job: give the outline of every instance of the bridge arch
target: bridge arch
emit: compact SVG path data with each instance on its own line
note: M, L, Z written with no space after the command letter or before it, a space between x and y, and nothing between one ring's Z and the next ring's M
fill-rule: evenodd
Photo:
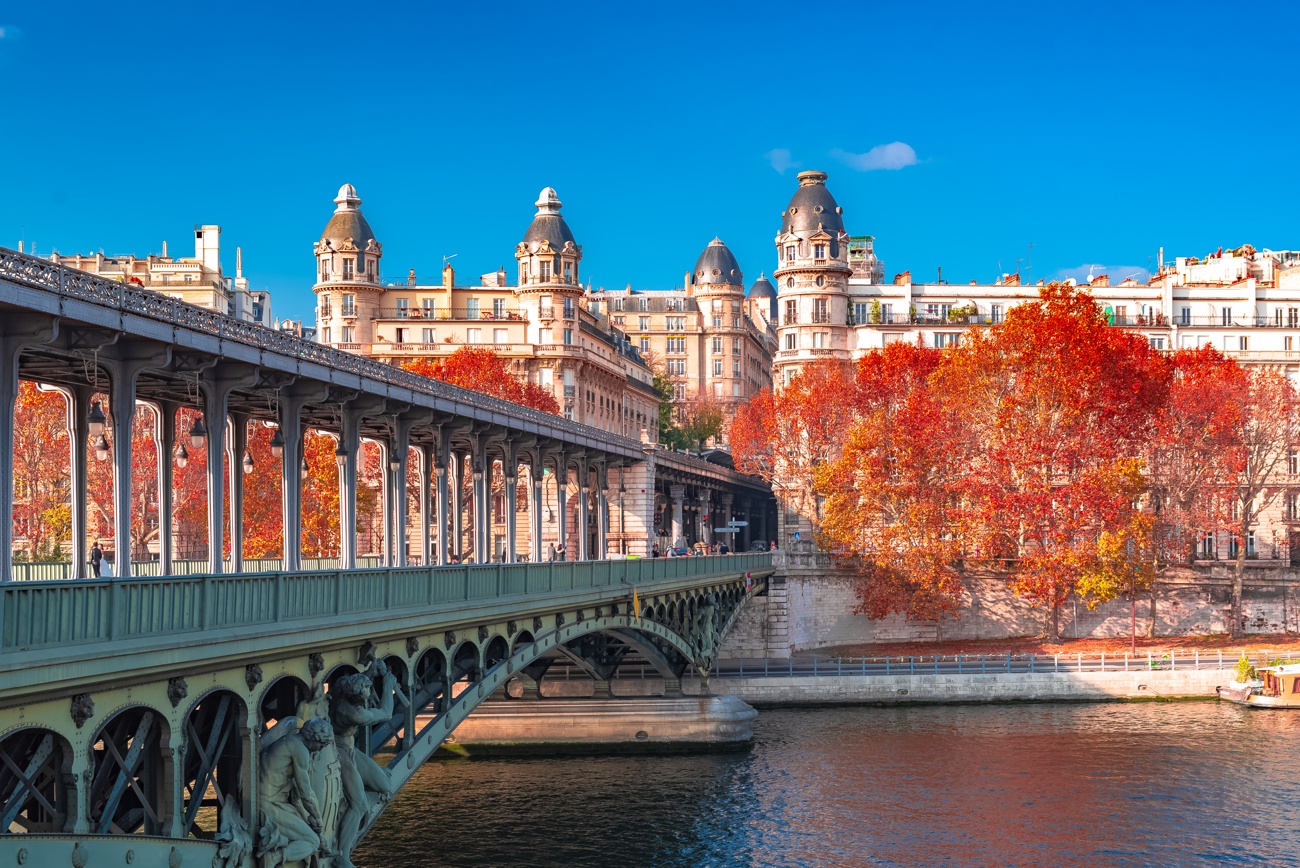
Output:
M122 707L105 720L90 740L91 779L87 808L91 832L98 834L131 834L142 831L149 836L166 834L169 819L172 791L172 759L166 715L147 705L139 704Z
M0 755L7 760L0 769L0 835L7 835L15 825L27 833L39 832L52 833L71 831L71 818L76 812L76 778L72 771L73 751L68 741L54 730L36 726L25 726L10 730L0 740Z
M312 689L305 681L291 674L284 674L273 679L262 691L259 706L259 722L262 732L269 730L277 721L286 717L297 715L300 704L308 700L312 695Z
M185 746L181 782L183 803L181 828L185 834L210 839L219 829L224 812L231 809L242 815L242 781L253 781L252 758L244 749L249 742L247 706L239 695L229 689L215 688L199 696L185 717L183 742ZM200 825L199 814L203 807L216 808L216 817L209 829Z

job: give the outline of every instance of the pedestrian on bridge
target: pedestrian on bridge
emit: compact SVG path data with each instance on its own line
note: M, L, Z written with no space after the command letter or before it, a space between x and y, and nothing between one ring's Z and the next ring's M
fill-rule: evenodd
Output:
M103 553L98 541L94 541L89 556L90 565L93 576L97 578L101 576L101 567L103 559Z

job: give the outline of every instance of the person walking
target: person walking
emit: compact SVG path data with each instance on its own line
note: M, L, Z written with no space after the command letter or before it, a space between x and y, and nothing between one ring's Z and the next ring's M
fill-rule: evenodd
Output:
M651 558L658 558L660 555L660 551L659 546L656 542L652 547Z
M555 548L555 552L558 560L563 561L567 560L566 552L564 543L560 542Z
M97 578L101 576L101 567L103 559L103 553L97 540L93 544L89 554L89 561L93 577Z
M549 561L553 562L557 560L556 555L557 551L554 543L549 545Z

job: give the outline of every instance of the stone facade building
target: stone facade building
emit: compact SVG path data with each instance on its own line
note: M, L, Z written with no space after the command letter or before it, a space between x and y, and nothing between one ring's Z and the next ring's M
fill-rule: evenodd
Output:
M102 253L65 255L53 252L48 259L90 273L142 286L195 305L215 310L238 319L271 327L273 323L270 292L252 289L243 274L242 249L236 248L235 275L229 278L223 271L220 258L220 226L203 225L194 227L195 257L169 257L165 241L160 254L138 258L134 254L123 256L107 256Z

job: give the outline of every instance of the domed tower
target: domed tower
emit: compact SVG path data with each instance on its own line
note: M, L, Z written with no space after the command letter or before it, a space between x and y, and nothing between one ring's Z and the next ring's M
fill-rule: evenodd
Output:
M373 341L372 319L377 314L383 292L379 279L382 248L360 209L361 200L352 184L346 184L341 187L335 200L336 208L314 249L317 260L317 281L313 288L318 297L317 318L318 335L321 343L340 344L367 344Z
M736 259L727 246L716 236L699 256L689 282L688 291L697 299L704 333L703 364L698 390L726 402L744 397L743 380L743 350L745 335L743 322L744 278Z
M747 312L752 319L759 320L774 325L777 320L777 293L771 282L766 278L765 274L760 274L760 278L751 287L746 297Z
M778 254L778 266L773 275L777 293L777 326L779 347L774 367L774 386L779 389L804 365L817 358L830 357L850 359L851 353L848 319L848 280L852 272L848 259L848 236L844 228L841 209L825 185L827 174L819 171L805 171L798 174L799 185L782 216L782 227L775 240Z
M542 190L536 203L537 211L516 250L519 272L517 292L521 309L528 314L530 329L577 329L577 309L583 294L579 273L582 250L560 212L562 204L553 188L547 187ZM530 339L537 343L545 343L538 334L530 334ZM555 342L559 342L560 333L554 331Z

